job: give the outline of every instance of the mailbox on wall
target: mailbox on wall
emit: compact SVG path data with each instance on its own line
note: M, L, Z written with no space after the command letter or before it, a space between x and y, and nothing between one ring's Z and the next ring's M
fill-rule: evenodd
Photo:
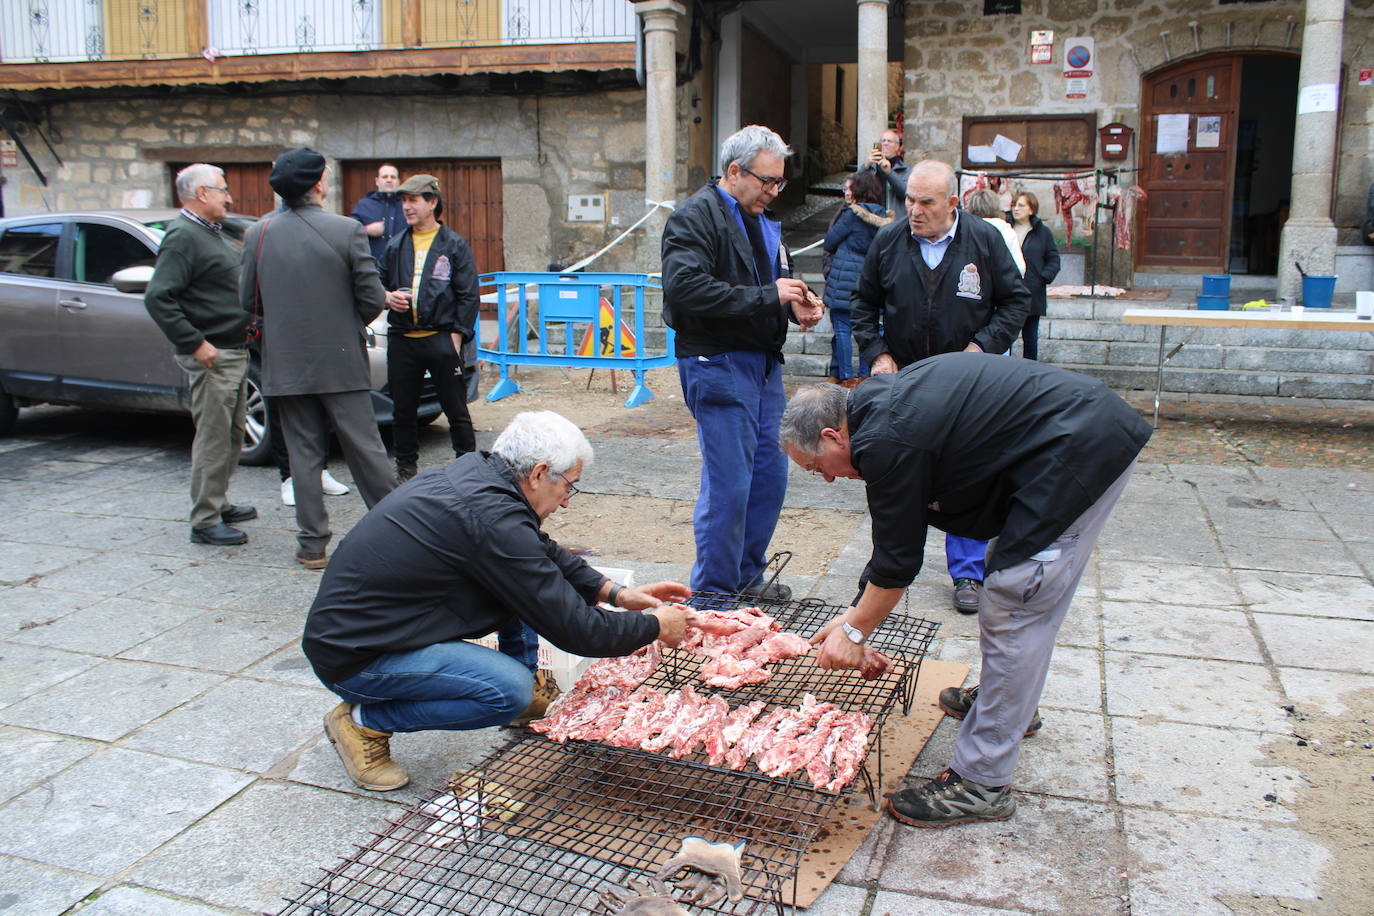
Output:
M1119 122L1114 122L1099 128L1100 150L1101 158L1105 160L1123 160L1128 158L1133 130L1130 126Z

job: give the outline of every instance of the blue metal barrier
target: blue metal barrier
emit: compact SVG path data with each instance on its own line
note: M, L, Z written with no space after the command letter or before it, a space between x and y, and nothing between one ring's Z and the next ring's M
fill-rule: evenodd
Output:
M494 287L498 313L498 339L496 349L478 348L479 358L500 367L500 378L486 399L493 402L521 390L509 373L510 366L527 365L634 370L636 384L624 406L637 406L655 397L644 381L644 370L675 365L673 330L666 327L665 354L646 357L644 339L645 289L661 289L661 283L642 273L543 273L498 272L481 275L478 280L484 294ZM578 355L577 324L593 329L591 355ZM633 356L622 332L623 308L633 308ZM602 298L606 299L613 317L609 328L602 328ZM562 346L551 340L550 325L563 325ZM633 289L633 304L624 303L626 289ZM537 335L537 350L531 351L530 330ZM610 287L610 297L603 297L603 287Z

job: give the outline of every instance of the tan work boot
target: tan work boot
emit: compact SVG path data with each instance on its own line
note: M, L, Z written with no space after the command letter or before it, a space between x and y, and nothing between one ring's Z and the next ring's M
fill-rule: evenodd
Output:
M550 670L540 668L534 675L533 697L529 706L520 716L508 723L508 727L522 727L544 716L548 708L561 694L561 690Z
M404 787L410 780L409 774L389 757L389 734L358 726L352 719L350 704L343 702L330 711L324 719L325 732L338 753L350 778L360 787L375 791L390 791Z

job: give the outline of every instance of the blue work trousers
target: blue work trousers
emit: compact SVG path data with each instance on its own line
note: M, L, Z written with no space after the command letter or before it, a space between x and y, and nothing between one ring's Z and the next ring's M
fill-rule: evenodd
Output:
M832 356L828 369L828 376L841 380L854 377L851 314L849 309L830 309L829 314L833 330L832 343ZM859 364L859 378L870 375L868 364L860 357Z
M382 655L360 673L326 687L349 703L362 705L361 718L366 728L389 733L431 730L468 730L500 725L511 721L530 705L533 694L533 675L524 663L504 653L465 641L438 643L418 650Z
M961 578L967 578L983 582L985 575L985 560L988 541L968 538L946 534L945 544L948 572L952 581Z
M762 351L742 350L713 355L681 358L677 361L685 401L696 422L702 461L699 492L694 514L696 556L689 584L694 591L737 592L764 569L767 551L786 494L787 462L777 440L785 399L780 366Z

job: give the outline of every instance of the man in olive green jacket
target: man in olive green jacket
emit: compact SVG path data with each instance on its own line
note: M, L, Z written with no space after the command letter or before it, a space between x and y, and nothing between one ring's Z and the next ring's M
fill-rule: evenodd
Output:
M192 415L196 430L192 448L191 510L191 541L222 547L246 543L247 535L232 525L258 516L252 506L235 506L228 502L227 489L240 454L246 423L246 377L249 361L245 337L250 315L239 303L240 252L222 235L221 222L233 202L221 168L198 162L179 171L174 182L184 208L168 230L160 246L154 273L145 293L145 308L174 346L177 362L189 375Z

